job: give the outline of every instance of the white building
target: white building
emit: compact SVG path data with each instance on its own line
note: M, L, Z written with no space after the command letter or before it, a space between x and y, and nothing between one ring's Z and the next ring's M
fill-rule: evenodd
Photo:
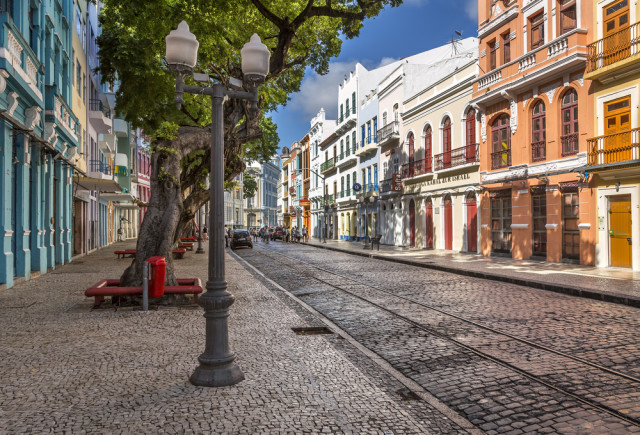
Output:
M281 186L280 176L279 157L277 157L272 161L261 163L253 161L245 171L253 176L257 184L257 188L254 196L250 198L245 198L244 211L244 220L246 228L265 226L276 226L278 223L278 182Z

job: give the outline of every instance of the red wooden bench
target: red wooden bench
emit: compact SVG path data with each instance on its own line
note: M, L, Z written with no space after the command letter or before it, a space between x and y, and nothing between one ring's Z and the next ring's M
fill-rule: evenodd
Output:
M197 240L197 238L195 237L181 237L180 240L182 242L196 242Z
M176 259L183 259L186 252L186 250L184 249L176 249L172 250L172 253Z
M120 296L135 295L142 295L142 287L119 287L120 279L105 279L100 281L90 288L85 291L85 296L90 297L94 297L94 308L98 308L104 300L104 296L118 297L118 304ZM177 279L179 286L165 286L164 294L193 294L194 298L194 302L197 302L199 294L203 292L201 280L197 278L188 278L186 279Z
M136 254L136 250L134 249L129 249L125 250L117 250L113 252L117 255L118 260L122 257L122 258L126 258L127 256L131 258L135 258Z
M178 243L178 248L181 249L186 249L190 251L193 251L193 243L180 243L179 245Z

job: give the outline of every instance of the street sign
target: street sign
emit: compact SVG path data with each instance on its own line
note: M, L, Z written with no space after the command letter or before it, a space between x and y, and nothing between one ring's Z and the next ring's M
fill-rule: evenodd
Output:
M359 192L362 188L361 184L357 183L356 182L353 186L353 190L356 192Z

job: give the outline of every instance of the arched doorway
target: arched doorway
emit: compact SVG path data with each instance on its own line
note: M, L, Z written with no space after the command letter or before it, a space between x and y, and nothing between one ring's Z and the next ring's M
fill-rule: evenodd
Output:
M466 230L467 246L467 252L477 252L477 207L476 198L474 192L468 192L466 199L466 214L467 218L466 221L467 232Z
M415 247L415 203L413 199L410 201L409 208L409 219L410 239L410 247Z
M426 216L426 248L433 248L433 204L431 198L428 198L426 202L426 208L425 206Z
M448 193L444 198L444 242L446 250L452 250L453 229L452 208L452 201L451 197Z

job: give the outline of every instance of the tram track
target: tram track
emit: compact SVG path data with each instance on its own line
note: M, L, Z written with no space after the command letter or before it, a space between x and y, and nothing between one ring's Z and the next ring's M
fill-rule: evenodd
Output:
M608 376L608 379L590 380L594 384L611 382L615 378L618 382L626 384L621 390L640 390L640 380L636 377L550 347L489 326L417 300L385 289L368 282L326 268L297 257L291 256L266 247L259 247L263 255L307 278L315 280L335 290L346 294L389 314L426 333L447 341L477 356L515 372L528 379L560 393L596 410L606 413L640 429L640 415L629 415L628 410L619 409L596 400L597 394L584 394L584 387L572 392L570 381L561 386L523 367L519 367L517 362L513 362L514 357L504 358L459 340L433 326L409 317L401 313L382 304L373 297L362 296L362 292L347 289L345 284L333 281L327 277L317 276L307 270L301 271L295 268L301 265L346 280L362 289L368 289L395 300L399 299L423 310L427 310L485 332L509 339L521 346L525 346L536 350L539 360L548 359L550 355L563 361L581 365L599 373L596 377ZM295 265L288 264L280 259L283 258L295 262Z

